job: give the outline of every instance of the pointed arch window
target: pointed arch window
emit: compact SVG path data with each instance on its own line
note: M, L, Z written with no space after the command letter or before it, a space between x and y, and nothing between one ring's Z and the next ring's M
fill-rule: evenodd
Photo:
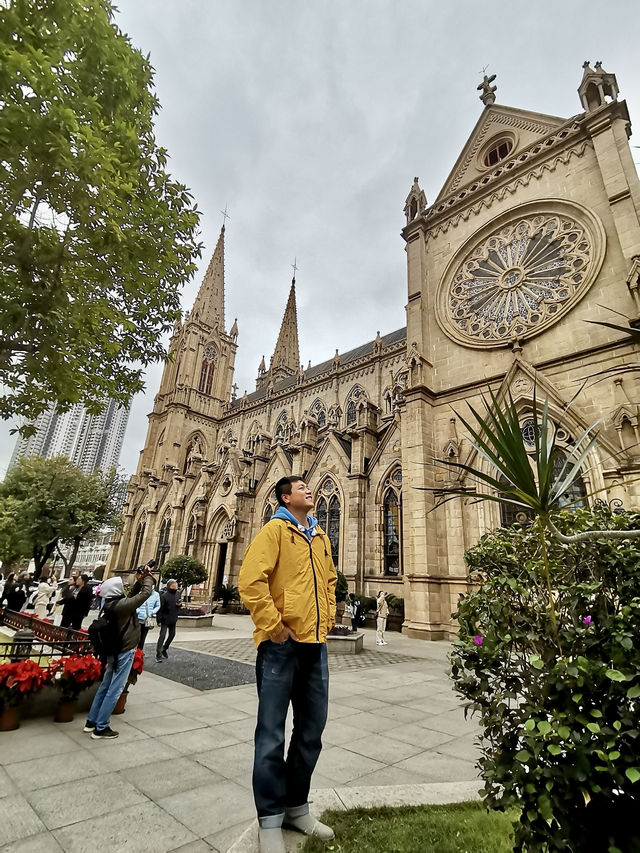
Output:
M357 385L350 391L346 404L346 422L347 426L355 424L357 419L357 406L360 401L364 401L368 399L367 394L361 386Z
M195 542L196 536L196 521L194 515L190 519L187 531L184 553L188 556L190 554Z
M282 412L278 418L276 425L274 436L274 443L282 443L286 441L288 429L288 423L286 413Z
M383 502L384 575L397 576L401 573L401 502L398 495L394 489L388 488L384 495Z
M139 563L140 554L145 533L146 527L146 521L141 521L138 525L136 531L133 548L130 569L132 571L136 569Z
M156 559L159 569L163 566L170 548L171 518L166 516L161 525L157 548Z
M216 353L214 346L206 346L202 361L198 390L202 393L209 395L211 394L213 377L214 373Z
M325 404L320 399L316 399L309 410L310 415L317 421L319 427L325 427L327 420L327 412Z
M337 569L339 562L340 528L341 506L337 494L323 494L318 500L316 504L316 513L319 525L325 532L330 540L331 554L334 564ZM322 490L326 492L330 484L332 492L336 488L330 480Z
M273 508L270 503L266 503L263 510L262 521L263 525L270 521L273 516L273 512L274 512Z

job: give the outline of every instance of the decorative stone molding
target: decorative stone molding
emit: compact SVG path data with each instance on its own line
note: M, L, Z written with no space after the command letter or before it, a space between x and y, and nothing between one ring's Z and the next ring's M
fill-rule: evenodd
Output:
M441 328L453 340L468 347L487 348L509 346L515 339L522 341L541 333L572 309L589 290L602 265L606 242L604 228L594 213L575 203L556 198L524 204L490 221L466 242L451 260L438 287L436 307L436 315Z
M630 271L626 281L628 287L633 300L636 311L636 319L640 317L640 256L636 255L632 259Z

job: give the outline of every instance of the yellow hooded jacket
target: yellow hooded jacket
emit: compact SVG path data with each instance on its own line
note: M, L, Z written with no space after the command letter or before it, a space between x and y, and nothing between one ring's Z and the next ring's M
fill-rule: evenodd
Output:
M327 535L317 526L311 540L290 521L274 517L260 530L246 552L239 576L239 592L244 603L250 612L255 627L254 638L256 645L279 634L283 628L283 621L294 632L300 642L325 644L327 632L335 625L335 589L337 574L331 558L330 545Z

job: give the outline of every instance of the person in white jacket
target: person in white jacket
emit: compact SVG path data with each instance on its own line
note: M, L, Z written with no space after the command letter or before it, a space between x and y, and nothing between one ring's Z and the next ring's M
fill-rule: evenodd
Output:
M34 615L39 618L45 618L47 615L47 607L52 596L56 592L57 586L57 580L54 574L52 577L42 575L40 580L34 601Z

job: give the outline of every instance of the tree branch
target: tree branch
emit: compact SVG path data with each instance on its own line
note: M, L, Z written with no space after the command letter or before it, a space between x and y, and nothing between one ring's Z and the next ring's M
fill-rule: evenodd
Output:
M586 531L571 535L565 535L555 526L551 520L547 517L546 522L546 526L557 540L565 544L575 544L594 541L601 539L620 540L629 539L633 540L640 539L640 529L636 530L596 530Z

